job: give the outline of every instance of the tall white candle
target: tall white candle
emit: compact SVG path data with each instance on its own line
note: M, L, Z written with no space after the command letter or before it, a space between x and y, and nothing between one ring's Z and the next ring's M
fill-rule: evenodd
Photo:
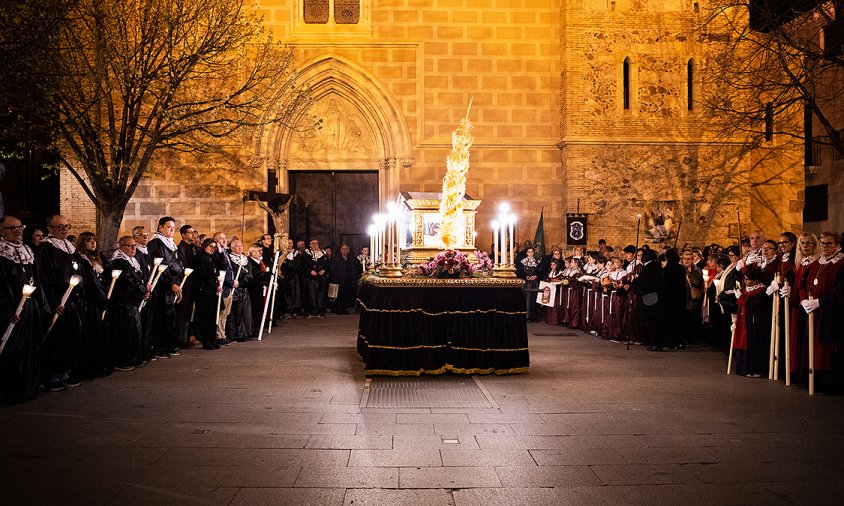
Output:
M180 283L180 290L184 285L188 276L192 274L193 270L192 268L185 268L184 271L183 279Z
M514 266L514 233L515 215L511 214L509 217L509 247L510 251L509 266L512 267Z
M501 259L498 252L499 250L499 224L498 220L493 220L491 224L493 231L493 254L495 262L495 267L499 267Z
M374 265L375 243L375 225L373 224L368 227L368 231L370 238L370 265ZM368 267L364 264L364 271Z
M35 290L35 285L24 284L22 291L22 297L14 315L19 318L23 310L26 301ZM10 322L5 332L0 340L0 352L1 354L7 342L16 323Z

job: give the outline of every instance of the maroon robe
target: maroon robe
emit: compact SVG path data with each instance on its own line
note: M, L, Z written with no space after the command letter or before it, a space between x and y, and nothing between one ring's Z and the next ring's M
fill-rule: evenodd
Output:
M800 297L801 301L806 300L810 294L819 300L820 306L814 313L814 369L820 371L833 371L833 358L841 349L843 340L842 333L842 315L844 308L844 253L838 253L833 257L833 261L822 264L818 260L809 265L801 283Z

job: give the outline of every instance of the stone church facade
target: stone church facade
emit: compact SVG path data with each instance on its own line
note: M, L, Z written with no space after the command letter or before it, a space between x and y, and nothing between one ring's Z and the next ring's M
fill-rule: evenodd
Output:
M800 150L776 150L773 144L744 154L739 143L718 135L718 122L704 112L706 60L718 50L718 43L696 28L703 13L697 1L681 0L257 0L266 27L296 50L301 82L311 87L316 104L302 124L322 117L323 128L309 133L271 127L233 140L217 157L201 162L163 158L139 187L126 211L124 229L140 224L150 227L165 213L206 233L246 229L245 238L252 241L265 229L266 217L254 202L242 202L243 189L287 191L288 172L306 170L377 171L381 207L403 191L439 192L453 131L473 99L470 117L476 128L466 192L483 203L478 211L479 247L487 248L496 202L508 200L520 218L517 237L531 240L542 209L547 244L564 242L564 213L578 210L589 215L591 245L601 237L618 246L635 241L636 214L643 214L643 232L661 218L681 228L680 241L727 243L737 235L737 209L746 234L751 222L772 234L801 228L803 170ZM62 211L78 222L94 224L93 210L69 177L62 178Z

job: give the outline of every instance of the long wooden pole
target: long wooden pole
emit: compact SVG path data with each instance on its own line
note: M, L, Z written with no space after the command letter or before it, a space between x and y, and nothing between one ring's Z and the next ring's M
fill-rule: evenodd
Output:
M262 339L264 325L267 315L268 309L270 302L270 298L272 287L273 280L271 276L270 284L269 284L267 293L265 297L264 306L261 322L259 329L258 341L261 341ZM280 251L276 251L274 258L273 267L273 278L276 274L277 270Z
M733 324L733 326L730 344L729 351L727 369L726 373L727 375L731 374L732 363L734 352L734 346L737 328L738 326L738 319L737 317ZM740 286L739 282L736 282L736 291L740 291Z
M784 299L785 312L784 315L784 326L785 338L784 342L785 356L785 382L786 386L790 386L791 382L790 365L790 341L791 337L790 332L790 309L789 298L787 295ZM788 288L788 282L787 279L784 283L784 288Z
M774 371L776 366L776 342L779 325L778 310L779 309L778 302L779 297L775 294L772 303L771 330L770 336L769 357L769 368L768 379L771 380L775 379L775 375ZM776 280L779 276L774 276Z
M782 302L778 290L773 293L776 304L776 322L775 320L776 327L774 353L774 367L773 378L775 381L779 381L779 353L782 330L779 324L780 322L780 315L782 308ZM781 282L781 278L778 273L776 277L778 284Z
M814 339L814 313L810 312L808 315L808 340L809 378L809 395L813 396L815 392L814 361L814 348L815 344ZM815 298L810 294L808 298L809 300L813 300Z

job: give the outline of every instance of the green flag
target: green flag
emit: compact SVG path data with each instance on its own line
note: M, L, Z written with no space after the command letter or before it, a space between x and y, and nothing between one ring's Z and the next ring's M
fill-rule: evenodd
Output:
M535 252L535 256L540 259L545 257L545 253L544 230L543 219L544 207L541 211L539 220L534 237L533 242Z

